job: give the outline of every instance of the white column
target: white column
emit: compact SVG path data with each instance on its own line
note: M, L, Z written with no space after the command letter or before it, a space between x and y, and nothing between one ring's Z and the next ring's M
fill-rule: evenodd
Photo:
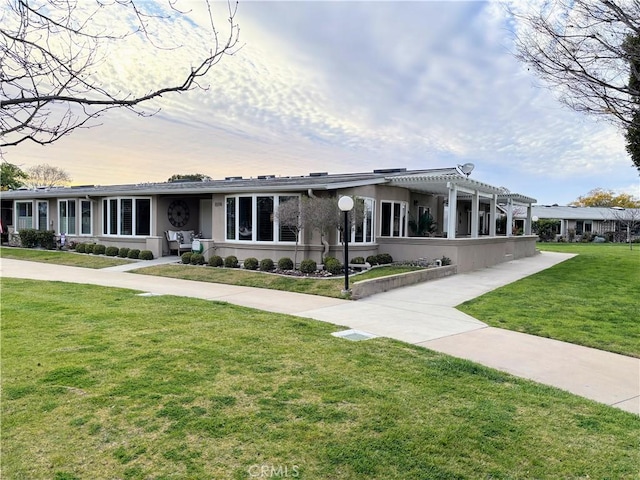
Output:
M480 198L479 191L476 190L473 195L472 200L472 209L471 216L472 214L471 223L471 238L478 238L479 234L479 202Z
M532 231L532 207L530 203L527 208L527 215L525 223L525 235L531 235Z
M449 203L448 214L447 237L450 239L455 238L456 234L457 218L457 189L455 184L448 184L449 192L448 205Z
M492 195L490 203L489 234L492 238L496 236L496 228L497 196L496 194Z
M508 237L512 236L513 228L513 204L511 199L509 199L507 205L507 214L506 229L506 233L507 237Z

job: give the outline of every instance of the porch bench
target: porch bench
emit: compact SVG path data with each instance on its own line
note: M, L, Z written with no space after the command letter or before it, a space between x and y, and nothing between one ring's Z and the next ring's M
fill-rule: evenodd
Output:
M168 230L164 232L169 248L170 253L174 250L176 250L179 257L183 252L190 252L192 248L192 244L195 237L195 232L192 230L184 231L180 231Z

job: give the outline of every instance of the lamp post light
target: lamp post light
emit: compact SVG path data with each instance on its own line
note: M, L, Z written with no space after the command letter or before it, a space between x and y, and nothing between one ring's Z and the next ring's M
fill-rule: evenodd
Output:
M344 227L343 231L344 253L344 259L345 281L343 293L348 293L349 291L348 247L350 231L348 217L348 213L353 209L354 205L353 199L348 196L341 196L338 202L338 207L344 214Z

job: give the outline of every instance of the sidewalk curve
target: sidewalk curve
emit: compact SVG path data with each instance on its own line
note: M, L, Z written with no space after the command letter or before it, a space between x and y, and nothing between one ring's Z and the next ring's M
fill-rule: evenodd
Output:
M227 302L268 311L307 317L410 343L477 362L518 376L563 389L575 394L640 415L640 359L633 358L545 338L489 327L482 322L455 309L460 303L569 259L574 255L548 252L538 255L379 294L356 301L351 301L296 293L132 274L121 268L97 270L7 259L0 259L0 276L8 277L90 284L131 289L158 294L166 294Z

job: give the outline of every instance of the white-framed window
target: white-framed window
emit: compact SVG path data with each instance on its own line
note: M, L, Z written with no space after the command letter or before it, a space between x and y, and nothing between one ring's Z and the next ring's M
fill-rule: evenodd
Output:
M80 203L81 224L80 229L80 235L92 235L93 206L91 200L81 200Z
M76 234L76 221L77 215L76 208L77 204L76 200L59 200L58 204L59 220L59 234L74 235Z
M229 241L254 242L271 242L284 243L295 242L295 234L279 224L276 213L280 204L295 198L300 199L299 195L281 194L264 195L260 194L251 194L247 195L235 195L226 197L225 208L225 238Z
M41 231L45 231L48 229L49 221L48 214L49 210L48 208L49 202L45 200L37 201L37 215L36 228Z
M381 236L386 237L406 237L408 220L407 215L408 207L408 203L403 201L381 201Z
M33 205L33 201L15 201L16 223L16 231L34 228Z
M374 232L374 221L375 217L374 213L375 209L375 201L373 198L363 197L355 197L354 200L355 205L354 209L362 210L363 214L362 219L358 218L356 223L352 227L350 243L373 243L375 239Z
M151 234L151 216L152 212L151 203L151 199L146 197L119 197L103 199L103 235L131 236L147 236Z

